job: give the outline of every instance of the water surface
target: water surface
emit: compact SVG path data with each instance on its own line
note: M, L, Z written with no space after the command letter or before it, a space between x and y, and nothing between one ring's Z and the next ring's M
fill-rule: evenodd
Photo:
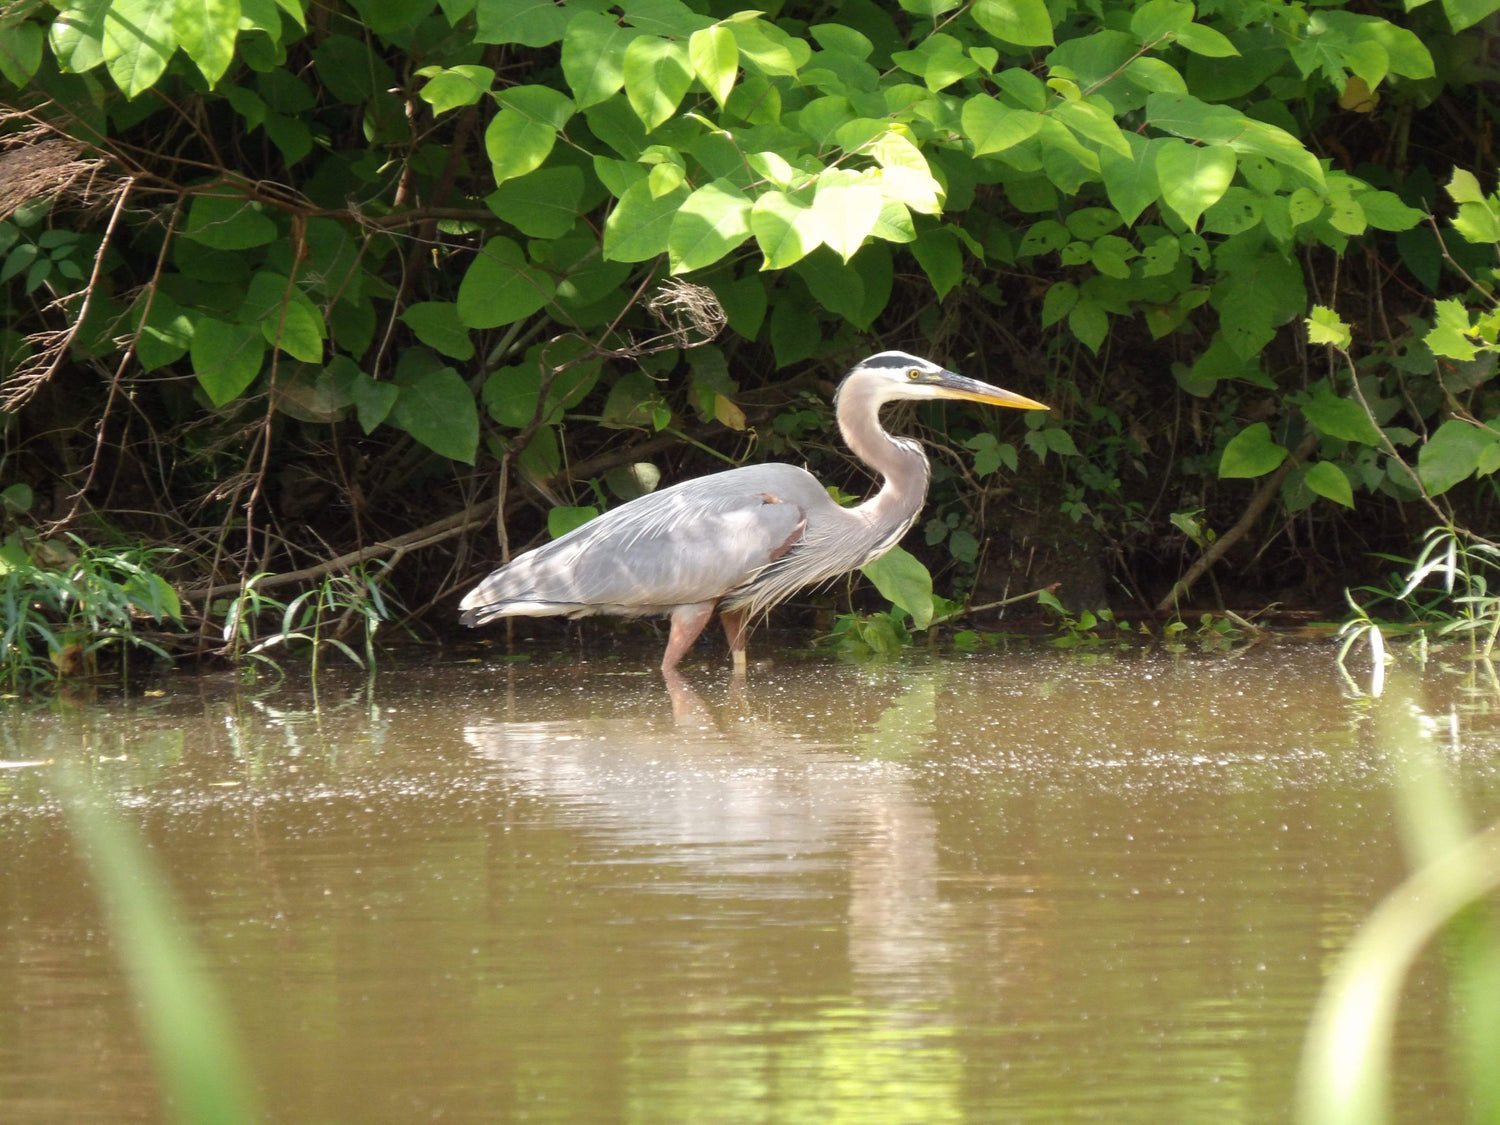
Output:
M1329 965L1365 914L1405 874L1391 794L1392 763L1375 732L1374 709L1338 676L1330 649L1280 644L1227 658L1143 656L1096 664L1040 651L874 667L790 662L757 669L743 686L701 667L674 696L656 674L588 663L541 667L463 662L386 671L374 686L324 680L319 711L301 685L248 693L226 679L173 680L158 697L11 709L0 716L0 758L75 762L149 843L236 1018L270 1120L293 1122L1121 1122L1286 1120L1305 1021ZM165 1112L98 904L41 767L0 770L0 1111L8 1122L158 1121ZM1467 685L1462 669L1436 669L1418 682L1419 701L1475 815L1500 815L1495 696ZM1443 977L1429 963L1415 974L1401 1015L1398 1103L1427 1121L1461 1116L1444 1057Z

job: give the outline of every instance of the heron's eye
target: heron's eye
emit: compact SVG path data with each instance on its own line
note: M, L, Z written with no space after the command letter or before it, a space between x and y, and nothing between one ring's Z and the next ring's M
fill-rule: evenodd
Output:
M919 369L909 369L907 373L909 379L914 381L920 378L922 373Z

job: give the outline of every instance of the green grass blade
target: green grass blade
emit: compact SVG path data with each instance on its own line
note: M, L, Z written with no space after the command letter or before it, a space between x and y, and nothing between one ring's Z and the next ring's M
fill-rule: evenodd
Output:
M223 1002L196 948L179 920L169 889L137 837L96 804L73 774L64 771L57 778L75 837L82 846L104 902L115 947L140 1004L143 1022L173 1119L194 1125L247 1125L258 1119L252 1084Z

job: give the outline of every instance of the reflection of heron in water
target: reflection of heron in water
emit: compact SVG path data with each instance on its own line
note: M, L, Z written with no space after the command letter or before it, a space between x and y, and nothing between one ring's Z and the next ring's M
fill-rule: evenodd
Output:
M462 623L473 626L506 616L670 615L671 631L662 663L664 673L673 670L717 609L728 638L736 672L745 670L746 623L805 587L837 577L886 554L912 526L924 502L931 469L918 441L891 436L879 423L880 406L895 400L957 399L1024 409L1048 409L1032 399L950 372L933 362L892 350L865 359L847 374L836 395L836 418L845 441L856 455L885 478L877 495L852 509L839 506L815 477L799 467L776 463L751 465L694 479L633 500L493 571L461 601Z
M937 819L913 786L910 768L890 758L924 746L935 732L937 679L903 677L903 688L873 722L858 721L796 739L776 725L751 718L733 701L721 715L685 686L686 697L674 701L675 722L659 713L528 722L478 720L465 727L465 738L478 754L495 763L509 781L557 809L561 820L615 848L645 850L653 867L649 887L658 892L723 897L729 885L744 899L826 898L829 870L848 869L847 934L852 967L890 999L921 995L926 1001L947 988L947 938L938 899Z

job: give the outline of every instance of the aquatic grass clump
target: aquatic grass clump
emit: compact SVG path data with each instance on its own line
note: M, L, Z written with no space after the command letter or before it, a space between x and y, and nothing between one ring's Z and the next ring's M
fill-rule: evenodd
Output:
M283 602L258 588L267 574L252 575L239 595L222 605L224 654L236 663L248 656L282 675L284 671L269 651L280 646L292 652L304 647L310 652L312 681L315 690L323 647L333 646L359 668L373 675L376 664L375 637L381 626L393 618L390 596L380 590L384 573L373 574L362 564L343 574L326 576L317 586L294 597L290 602ZM339 635L357 627L362 642L363 656ZM262 635L256 623L265 616L279 618L279 628ZM386 563L375 563L383 572Z
M175 590L156 570L176 551L168 548L97 547L70 533L64 540L45 541L13 535L0 547L0 690L31 691L45 682L96 672L102 654L118 655L123 670L131 652L141 650L170 661L171 655L140 628L145 621L181 624L181 604Z
M1428 530L1422 548L1414 560L1390 559L1404 564L1405 576L1395 576L1387 588L1365 586L1345 593L1352 612L1337 634L1344 639L1339 656L1341 666L1354 646L1362 640L1369 644L1378 663L1383 663L1385 634L1392 631L1415 632L1425 641L1467 640L1475 656L1490 660L1500 634L1500 549L1445 525ZM1380 606L1394 607L1406 621L1394 623L1376 615ZM1370 600L1359 604L1353 594L1367 594Z

